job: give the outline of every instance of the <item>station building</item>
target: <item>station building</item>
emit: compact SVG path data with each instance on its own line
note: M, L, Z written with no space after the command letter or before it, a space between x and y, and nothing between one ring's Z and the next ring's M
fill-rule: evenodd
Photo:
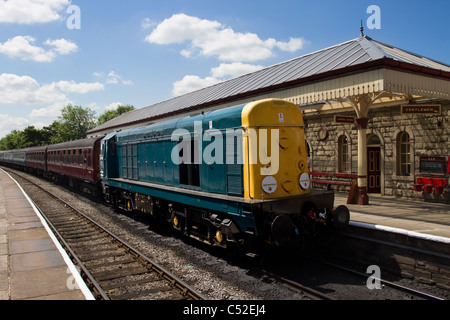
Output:
M352 189L354 202L362 205L369 204L370 193L450 203L450 189L448 182L450 175L450 66L377 41L362 35L358 38L315 52L181 96L130 112L99 126L89 132L89 136L103 135L121 129L142 126L164 119L196 114L268 98L281 98L297 104L304 114L307 141L309 152L309 166L314 187L349 191L353 181L358 183Z

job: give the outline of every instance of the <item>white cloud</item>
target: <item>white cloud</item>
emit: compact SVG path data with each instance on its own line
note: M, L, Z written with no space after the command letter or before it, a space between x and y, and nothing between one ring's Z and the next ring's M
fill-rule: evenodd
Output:
M70 81L61 81L45 84L41 84L35 79L27 75L22 76L4 73L0 75L0 104L2 108L6 108L11 110L10 115L0 114L0 137L4 136L13 130L21 130L30 125L35 125L35 127L47 125L56 120L64 106L75 103L65 94L74 93L85 94L94 91L104 90L104 85L98 82L91 83ZM12 109L23 108L28 115L21 115L20 111ZM16 116L11 115L15 113L20 115Z
M28 76L20 76L13 74L7 74L5 73L0 75L0 103L7 104L23 104L32 105L45 104L58 101L64 101L68 98L56 89L54 84L46 85L41 86L36 80Z
M71 2L70 0L0 0L0 23L17 23L22 24L45 23L59 20L63 20L59 13L59 12L69 6Z
M148 18L145 18L141 23L141 27L144 29L148 29L156 25L158 23L156 23L152 21Z
M55 120L59 116L61 111L63 107L69 104L73 104L73 102L67 99L66 100L58 102L55 103L49 106L37 109L35 109L30 113L29 117L32 118L46 118L50 120L51 121Z
M18 104L33 106L46 106L41 108L35 109L31 112L30 117L35 118L45 118L50 117L54 119L58 115L61 108L72 102L63 92L72 93L78 93L83 94L94 91L103 90L104 88L103 84L97 82L93 83L84 83L86 82L77 83L74 81L61 81L48 84L40 85L37 80L28 76L20 76L13 74L0 74L0 104L11 105Z
M264 67L260 65L243 64L245 63L235 62L236 63L227 64L223 63L218 67L211 69L211 73L213 77L218 78L230 77L232 78L257 71L262 69Z
M201 89L206 87L211 86L220 82L217 78L209 77L203 79L197 76L191 75L186 75L182 80L178 81L173 84L173 92L174 96L178 96Z
M70 41L65 39L61 39L53 40L48 39L44 44L56 47L53 50L53 51L62 55L65 55L76 52L78 48L76 44Z
M9 115L5 114L0 114L0 138L5 136L9 134L11 131L16 130L22 130L28 126L30 125L30 121L28 119L21 117L13 117Z
M4 43L0 43L0 52L5 54L12 58L17 58L28 61L29 60L39 62L51 62L59 55L66 55L77 51L78 48L76 44L68 40L63 39L53 40L48 39L44 44L49 46L53 46L54 48L47 50L41 47L34 45L35 38L28 36L17 36L8 40Z
M83 94L94 91L99 91L104 90L104 85L98 82L92 83L84 83L86 82L77 83L74 81L60 81L55 83L55 84L61 91L66 92L79 93Z
M189 42L188 47L179 52L186 57L190 57L197 53L207 56L216 56L223 61L241 62L246 61L257 61L273 57L275 48L284 51L294 52L301 49L304 44L304 40L300 38L292 38L287 42L280 41L270 38L266 40L259 39L259 36L253 33L245 33L235 32L232 28L227 28L219 22L202 19L182 14L175 14L170 18L166 19L155 28L145 39L148 42L162 45L173 44L180 44L185 42Z
M191 75L185 76L182 80L178 81L173 84L173 95L178 96L216 84L227 79L236 77L253 72L258 71L264 67L260 65L254 65L235 62L236 63L227 64L223 63L218 67L211 69L211 77L201 78L199 76Z
M121 102L116 102L112 103L104 108L107 110L116 110L118 106L123 105L123 103Z
M129 80L124 80L122 76L118 74L113 70L112 72L111 70L107 77L106 83L109 84L118 84L119 82L125 85L132 85L134 84L133 81ZM99 72L98 74L100 74Z

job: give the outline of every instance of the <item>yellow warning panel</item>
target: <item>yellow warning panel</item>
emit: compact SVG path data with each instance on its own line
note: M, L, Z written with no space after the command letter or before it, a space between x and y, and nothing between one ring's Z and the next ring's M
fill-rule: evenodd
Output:
M244 169L244 189L246 198L257 199L271 199L306 194L310 192L310 180L307 163L307 152L305 138L303 117L300 109L294 104L284 100L276 99L267 99L247 104L242 111L243 139Z

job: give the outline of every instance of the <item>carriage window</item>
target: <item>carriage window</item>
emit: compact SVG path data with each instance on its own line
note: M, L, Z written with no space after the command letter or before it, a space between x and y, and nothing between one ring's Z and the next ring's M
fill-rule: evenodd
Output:
M93 150L88 150L87 165L88 167L92 167L91 156L91 151Z
M78 163L79 165L83 165L82 149L81 148L78 152Z

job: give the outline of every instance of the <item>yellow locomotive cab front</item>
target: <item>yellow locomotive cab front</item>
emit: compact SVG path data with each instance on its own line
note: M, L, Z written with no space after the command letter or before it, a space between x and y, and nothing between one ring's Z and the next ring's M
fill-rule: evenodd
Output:
M244 170L244 190L245 198L256 199L273 199L306 194L310 194L310 178L308 173L307 156L303 117L300 109L294 104L284 100L276 99L268 99L251 103L245 106L242 113L242 124L244 128L243 140Z

